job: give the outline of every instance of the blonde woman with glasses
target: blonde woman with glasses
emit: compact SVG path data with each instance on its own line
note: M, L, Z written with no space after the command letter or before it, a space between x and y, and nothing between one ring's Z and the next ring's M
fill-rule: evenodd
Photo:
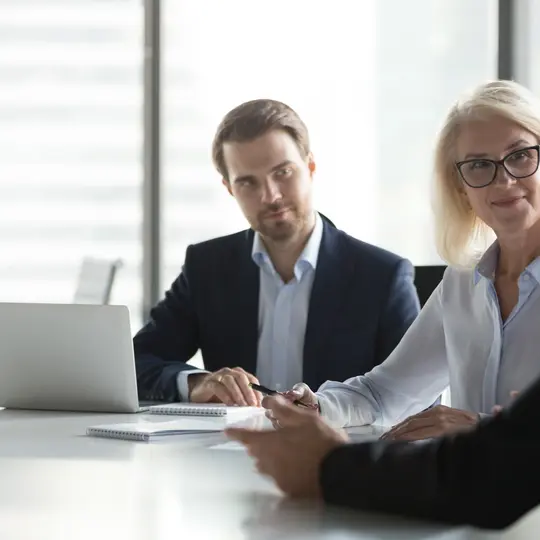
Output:
M400 343L387 360L366 375L352 378L342 383L327 381L316 394L301 382L287 394L308 404L318 404L320 413L334 425L343 426L377 424L393 426L383 437L388 439L419 440L473 427L484 414L489 415L497 407L509 405L512 391L521 391L540 375L540 175L539 171L540 103L528 90L510 80L485 83L454 104L439 135L435 152L436 229L439 254L450 264L442 281ZM437 406L426 410L448 386L452 407ZM496 240L479 256L477 246L494 235ZM291 419L275 417L275 425L290 425Z

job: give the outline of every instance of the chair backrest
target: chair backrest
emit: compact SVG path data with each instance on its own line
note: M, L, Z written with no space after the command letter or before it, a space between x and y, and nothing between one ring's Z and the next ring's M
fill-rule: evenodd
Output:
M430 265L426 266L415 266L415 284L419 298L421 307L423 307L429 298L442 280L446 267L445 265ZM433 407L440 404L450 405L449 393L446 389L443 393L429 408Z
M118 270L122 264L121 260L108 260L85 257L81 265L76 289L72 303L81 304L100 304L105 305L109 303L113 284Z
M433 265L431 266L416 266L415 269L415 280L414 280L420 301L421 306L423 307L442 279L446 266L442 265Z

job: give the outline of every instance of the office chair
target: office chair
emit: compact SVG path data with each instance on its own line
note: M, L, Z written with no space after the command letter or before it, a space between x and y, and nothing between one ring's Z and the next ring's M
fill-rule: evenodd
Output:
M77 285L73 300L73 303L80 304L102 304L104 305L109 303L113 284L118 270L122 264L122 260L108 260L85 257L82 262L79 273Z
M421 307L423 307L435 289L441 281L445 270L446 270L446 266L442 265L433 265L429 266L415 266L415 277L414 281L419 297Z
M415 277L414 282L419 296L420 304L422 308L441 281L445 270L446 270L446 266L442 265L430 265L426 266L415 266ZM439 398L434 403L431 407L441 404L449 406L450 404L450 398L449 389L447 388Z

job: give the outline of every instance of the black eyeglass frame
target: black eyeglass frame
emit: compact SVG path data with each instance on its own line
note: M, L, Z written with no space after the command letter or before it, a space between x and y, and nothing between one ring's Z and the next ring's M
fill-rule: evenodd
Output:
M500 160L494 160L486 158L475 158L457 162L455 164L461 178L470 188L483 188L493 183L497 175L499 167L503 167L506 172L512 177L518 179L528 178L537 172L540 164L540 144L522 148L513 151ZM523 176L517 176L509 171L506 165L506 160L517 153L528 150L535 150L537 155L535 170ZM473 162L487 162L494 165L494 173L492 179L487 183L480 185L471 185L466 179L462 171L462 168L465 164Z

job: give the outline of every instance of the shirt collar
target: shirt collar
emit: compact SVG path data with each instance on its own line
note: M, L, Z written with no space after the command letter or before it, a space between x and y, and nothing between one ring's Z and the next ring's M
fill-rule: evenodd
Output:
M323 223L320 215L317 211L315 214L315 225L310 237L298 259L294 270L296 275L296 268L305 264L309 265L311 268L316 269L319 251L323 233ZM252 260L260 267L265 263L269 263L273 267L263 242L258 232L255 232L252 250Z
M474 284L476 285L482 277L490 280L494 279L500 251L499 245L496 240L486 251L476 266L474 273ZM540 257L536 257L526 268L523 272L531 275L540 285Z
M530 263L526 269L526 270L540 285L540 257L538 257Z
M496 240L485 252L477 264L474 271L474 284L476 285L480 280L483 277L489 280L493 280L494 278L499 255L499 245Z

